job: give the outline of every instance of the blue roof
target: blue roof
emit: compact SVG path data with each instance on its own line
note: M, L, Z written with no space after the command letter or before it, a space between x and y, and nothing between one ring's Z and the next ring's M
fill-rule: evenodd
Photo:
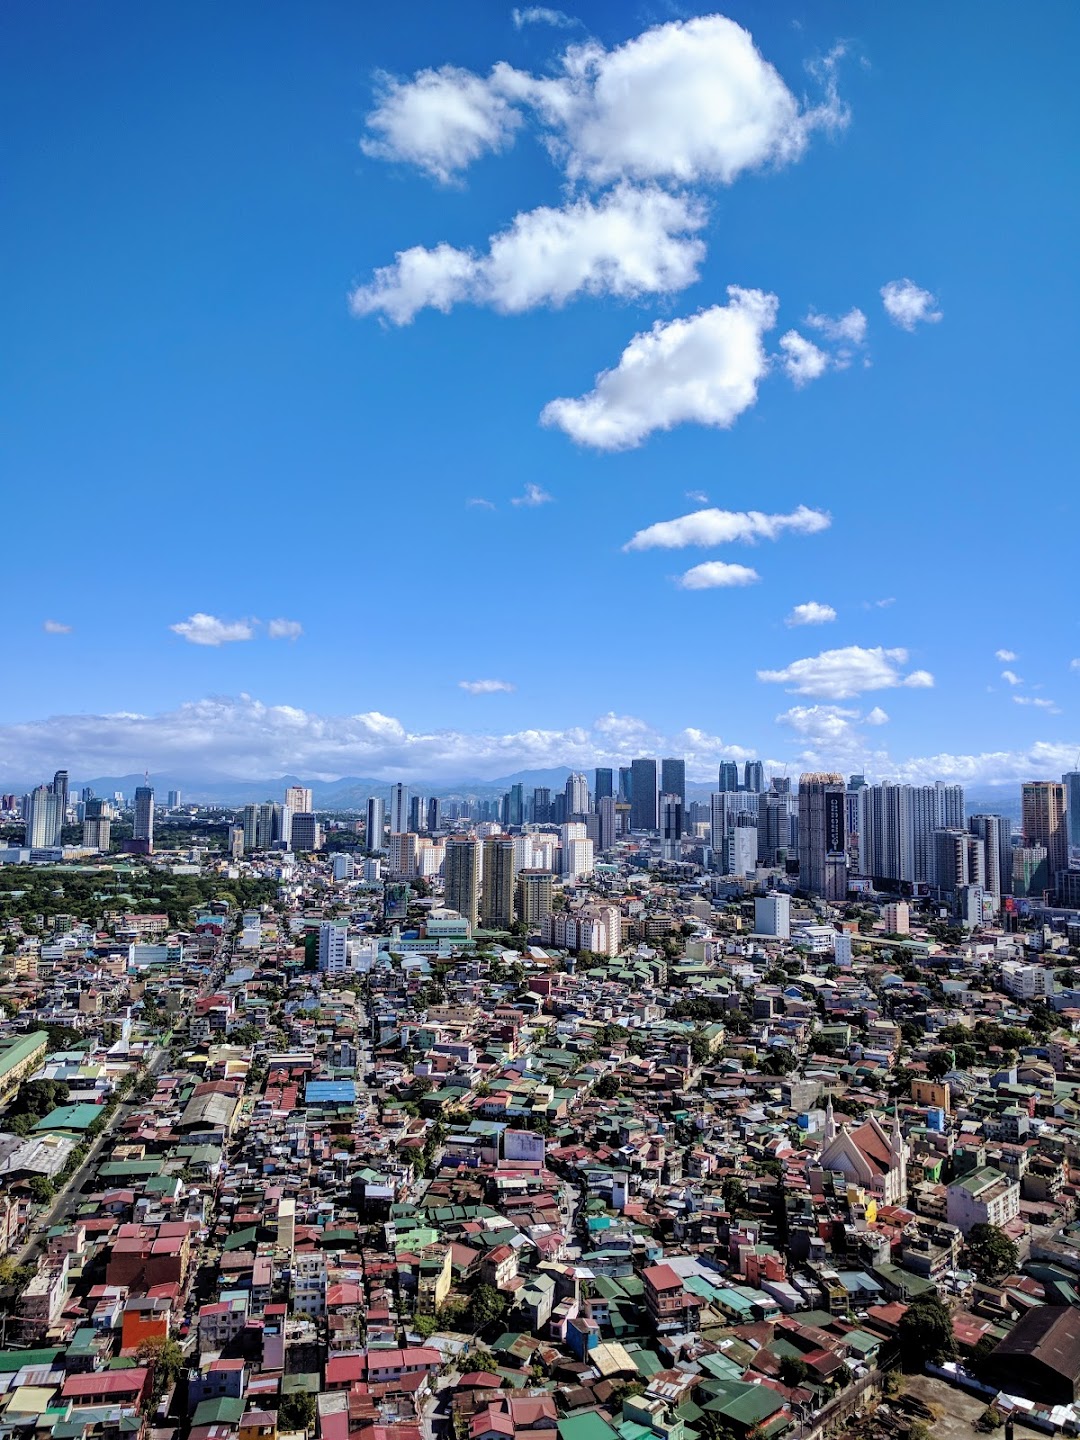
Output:
M305 1104L350 1104L355 1103L356 1089L354 1080L341 1080L329 1081L315 1080L308 1083L305 1088Z

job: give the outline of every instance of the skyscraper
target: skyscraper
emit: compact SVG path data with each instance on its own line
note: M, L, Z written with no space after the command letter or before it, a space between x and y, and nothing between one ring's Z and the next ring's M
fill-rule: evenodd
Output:
M385 803L380 797L369 797L366 806L365 842L367 850L381 853L385 848Z
M411 794L409 799L408 816L408 831L418 834L424 830L426 822L426 797L419 794Z
M457 912L475 928L478 919L481 855L479 841L468 835L449 835L446 842L444 868L444 896L447 906Z
M1064 773L1061 780L1065 787L1066 795L1067 829L1069 847L1080 848L1080 769Z
M285 792L284 803L294 815L300 812L311 812L313 808L313 797L311 788L299 785L289 785Z
M551 816L551 792L549 787L537 787L533 789L532 808L532 821L536 824L545 824L550 822Z
M1010 823L1003 816L992 814L978 814L970 817L968 827L972 834L982 841L984 854L985 889L1000 901L1001 897L1012 893L1012 852Z
M772 866L777 863L780 852L789 853L792 847L791 822L791 797L767 792L761 798L758 810L758 858L767 865Z
M1050 890L1056 888L1058 874L1068 869L1068 836L1066 824L1066 786L1058 782L1040 781L1024 783L1022 787L1022 816L1023 842L1025 847L1042 846L1046 848Z
M50 785L42 784L23 797L22 813L25 824L25 845L31 848L52 848L60 843L62 819L59 797Z
M618 771L618 799L622 802L629 804L632 798L632 768L628 766L619 766Z
M525 816L524 812L525 806L523 784L515 783L510 788L505 798L503 823L519 829L524 823Z
M134 802L133 842L140 847L145 846L146 853L153 853L154 823L154 791L152 786L145 784L136 788Z
M614 796L609 795L601 798L597 806L599 823L596 849L602 852L610 850L615 842L617 831L617 803Z
M310 811L299 811L291 814L290 846L293 850L301 852L313 852L322 849L321 828L314 813Z
M436 797L431 797L428 802L427 811L427 831L432 834L436 834L442 829L442 801Z
M631 799L631 829L635 832L655 831L658 827L657 794L657 761L647 758L636 758L630 763Z
M865 875L895 882L935 883L936 853L934 835L938 829L956 830L964 828L965 803L963 787L938 784L921 786L885 782L878 785L863 785L848 794L848 802L856 805L860 871Z
M681 842L683 833L684 819L683 798L677 793L662 793L659 802L659 824L661 839L661 857L669 861L678 861L681 857Z
M676 795L680 798L684 811L686 803L686 789L685 760L681 758L666 758L661 760L660 793L668 795Z
M845 786L842 776L834 773L804 773L799 780L799 864L800 888L833 902L847 898L847 876L845 813Z
M587 777L583 773L575 772L570 774L565 784L566 812L567 819L573 816L582 816L588 813L590 808Z
M390 826L390 833L404 833L408 828L409 791L407 786L399 782L391 788L389 816Z
M180 807L181 801L181 791L177 789L172 789L167 792L167 805L170 810L174 810Z
M66 822L69 797L69 773L65 768L55 771L51 787L52 793L57 797L60 826Z
M986 889L986 869L983 841L967 829L941 828L934 832L935 866L934 883L941 898L952 898L965 886L975 886Z
M594 804L599 810L599 803L603 798L614 796L614 773L612 768L596 768L594 774Z
M764 789L764 770L763 763L759 761L746 761L744 767L744 787L746 791L753 793L761 793Z
M483 842L483 849L480 915L484 929L508 930L514 919L514 840L507 836L491 836Z
M721 762L719 767L718 790L722 793L735 792L739 791L739 774L737 762L731 761Z

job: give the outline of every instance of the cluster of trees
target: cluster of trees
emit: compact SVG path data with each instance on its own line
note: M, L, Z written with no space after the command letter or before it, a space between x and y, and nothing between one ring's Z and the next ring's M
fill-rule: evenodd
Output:
M64 874L59 882L56 872L41 867L5 866L0 897L0 920L16 919L28 932L35 929L36 916L44 916L47 924L55 914L69 914L82 922L99 924L105 910L122 909L135 913L166 912L172 925L179 927L188 924L192 910L220 899L239 909L257 908L276 899L278 885L272 880L248 877L182 876L151 866L138 866L122 873L100 870Z
M26 1137L38 1122L58 1107L68 1103L69 1089L64 1082L45 1080L29 1080L22 1082L6 1113L4 1125L8 1131L21 1137Z

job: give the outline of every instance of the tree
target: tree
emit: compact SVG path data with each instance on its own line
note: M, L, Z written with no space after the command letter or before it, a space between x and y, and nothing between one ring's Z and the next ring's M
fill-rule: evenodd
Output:
M740 1208L745 1205L746 1197L745 1187L737 1177L728 1175L724 1180L721 1189L722 1196L725 1208L732 1214L737 1213Z
M927 1073L930 1079L936 1081L941 1080L952 1069L952 1058L950 1052L943 1050L934 1050L927 1059Z
M797 1066L797 1058L792 1050L783 1047L769 1051L761 1061L759 1067L762 1073L772 1076L782 1076L791 1072Z
M1018 1266L1018 1248L1000 1228L991 1224L979 1223L972 1227L966 1240L971 1268L984 1280L993 1280L1014 1272Z
M621 1086L618 1077L611 1072L602 1076L596 1085L594 1092L599 1099L613 1099L619 1094Z
M278 1431L308 1430L313 1426L316 1416L316 1405L315 1398L305 1391L294 1391L282 1397L278 1413Z
M779 1374L783 1384L791 1388L803 1385L810 1372L809 1367L803 1359L785 1355L781 1362Z
M955 1358L957 1351L950 1314L945 1305L935 1296L919 1297L909 1305L899 1323L899 1339L905 1368L921 1371L928 1361L938 1362Z
M41 1175L35 1175L29 1182L29 1193L34 1203L43 1206L47 1205L55 1198L56 1190L54 1184L48 1177Z
M474 1331L480 1332L489 1325L502 1320L508 1307L507 1297L491 1285L481 1284L471 1298L468 1309L468 1320Z

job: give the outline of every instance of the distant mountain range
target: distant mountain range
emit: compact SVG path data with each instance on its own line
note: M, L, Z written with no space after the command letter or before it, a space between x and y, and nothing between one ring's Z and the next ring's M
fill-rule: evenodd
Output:
M183 803L234 806L282 799L288 785L310 785L317 811L362 810L370 795L388 800L392 782L368 777L347 777L315 782L292 774L252 781L223 776L188 777L161 771L149 776L158 803L164 803L169 790L180 790ZM569 766L520 771L490 780L463 779L450 782L417 779L407 782L412 792L442 799L488 799L500 796L514 784L522 784L527 794L538 786L561 792L571 771ZM1021 811L1019 784L979 793L969 791L965 799L968 813L998 813L1018 821ZM109 796L118 791L131 798L136 787L146 782L143 773L85 779L72 777L70 788L74 798L87 785L99 796ZM708 783L687 782L687 801L706 800L714 786ZM21 794L31 787L31 782L4 782L0 788ZM591 768L585 772L592 781Z

